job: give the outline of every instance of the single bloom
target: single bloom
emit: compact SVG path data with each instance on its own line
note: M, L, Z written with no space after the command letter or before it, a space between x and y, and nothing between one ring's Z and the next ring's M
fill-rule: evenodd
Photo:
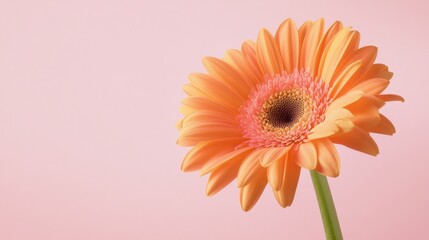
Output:
M241 206L246 212L253 207L268 183L277 201L282 207L291 206L294 197L301 169L314 170L326 176L337 177L340 171L340 160L334 144L339 144L375 156L380 152L370 133L392 135L395 131L394 125L379 111L388 101L403 101L402 97L392 94L382 94L393 75L384 64L374 63L378 49L373 46L359 47L360 33L337 21L324 32L324 20L308 21L298 28L290 18L280 25L274 36L266 28L260 31L256 41L245 41L239 50L228 50L223 59L207 57L202 61L208 73L190 73L189 82L183 87L187 95L180 110L185 117L177 123L179 134L178 145L192 147L182 163L182 171L200 171L201 175L210 174L206 191L207 195L212 196L236 179L240 192Z

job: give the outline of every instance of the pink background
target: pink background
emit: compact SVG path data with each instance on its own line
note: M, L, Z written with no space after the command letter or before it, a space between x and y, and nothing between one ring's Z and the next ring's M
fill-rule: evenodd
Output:
M428 74L429 44L427 5L424 0L390 1L226 1L55 1L2 1L0 5L0 240L39 239L43 240L96 239L323 239L323 229L309 175L303 171L293 206L287 209L280 208L269 190L265 192L256 207L249 213L242 212L239 205L238 189L233 184L212 198L204 196L206 177L200 178L197 173L185 174L179 170L181 161L188 149L176 146L177 131L174 126L180 116L178 112L179 102L185 96L181 89L189 72L204 71L200 59L206 55L222 57L225 50L239 47L242 41L256 38L259 28L266 27L273 32L286 17L291 17L300 25L306 20L324 17L329 25L338 19L360 31L363 43L379 46L378 62L386 63L395 74L388 92L403 94L407 102L389 104L382 110L396 125L398 133L394 137L376 136L382 153L376 158L341 148L342 167L340 178L330 180L345 239L429 239L427 225L429 213L428 172Z

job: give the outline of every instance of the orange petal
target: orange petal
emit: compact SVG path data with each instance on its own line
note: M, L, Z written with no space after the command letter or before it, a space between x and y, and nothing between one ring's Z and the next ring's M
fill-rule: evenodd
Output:
M245 100L244 98L233 91L228 87L222 84L221 82L217 81L208 75L204 74L194 73L196 74L190 74L189 77L191 84L196 90L191 88L192 89L191 96L203 97L207 97L217 102L230 109L237 111L240 106ZM190 89L185 87L189 85L184 85L185 91Z
M260 163L260 159L267 149L258 149L247 156L242 163L238 172L237 181L237 183L238 187L242 187L250 183L261 167Z
M296 163L294 159L290 158L289 157L286 161L285 171L284 175L281 189L277 191L273 189L274 194L276 199L281 206L284 207L290 206L292 204L295 194L300 174L301 168Z
M331 26L326 32L324 35L322 40L321 43L326 46L337 33L344 28L343 23L340 21L335 21Z
M368 101L372 103L373 105L379 109L381 109L386 103L378 98L377 96L368 95L364 95L363 98L364 98Z
M248 154L253 151L254 151L254 148L249 147L245 147L245 148L238 149L225 154L220 156L214 161L207 162L202 168L200 172L200 175L204 175L211 172L226 163L230 161L240 161L240 162L245 159Z
M246 81L242 79L240 75L232 66L225 62L219 59L212 57L207 57L203 59L203 63L209 74L211 76L221 82L226 86L227 86L233 91L245 99L249 95L250 90L253 86Z
M312 76L314 76L315 65L315 61L318 47L323 35L324 21L323 19L320 19L314 23L309 30L304 40L300 55L300 68L304 68L305 71L308 71L312 73Z
M362 63L360 67L353 76L346 84L342 89L339 89L339 96L340 96L350 91L351 88L356 85L363 76L369 71L373 64L377 55L377 48L374 46L367 46L359 49L352 54L348 60L347 58L347 65L357 61L361 59Z
M340 130L339 132L342 133L351 131L355 126L355 123L351 120L353 119L337 119L339 120L335 120L334 122Z
M388 68L386 65L377 63L379 64L373 64L369 71L362 77L363 80L367 79L376 78L383 78L389 80L392 78L393 74L392 72L389 72Z
M332 86L329 91L331 97L336 98L339 92L347 83L354 75L361 66L363 61L359 60L355 62L354 62L349 65L340 73L338 77L333 80L332 85Z
M320 63L320 59L322 58L322 55L325 50L325 49L328 44L337 33L342 29L343 29L343 25L340 21L336 21L326 32L323 36L321 40L317 51L316 62L316 63ZM316 74L318 72L318 68L320 64L316 64L315 67L317 68L313 70Z
M354 116L349 110L339 107L337 108L328 109L325 114L325 118L323 122L317 125L310 131L310 135L308 137L309 140L313 140L328 137L341 132L346 132L352 130L354 126L352 120Z
M241 162L239 161L230 161L232 162L228 162L221 167L212 171L208 180L207 186L206 189L206 193L208 196L212 196L221 190L234 180L236 178Z
M260 162L263 167L267 167L268 166L274 162L281 158L286 154L287 154L293 145L294 144L292 144L285 147L275 147L266 149L263 154Z
M324 175L332 177L336 177L339 175L340 167L340 162L338 154L336 149L332 142L328 139L322 139L314 142L316 149L318 157L318 164L316 168L316 171Z
M384 91L386 89L390 82L389 80L382 78L373 78L361 82L352 88L351 90L362 90L365 94L372 95L377 95Z
M350 31L350 28L346 28L338 32L328 45L325 50L320 61L318 72L318 76L326 83L331 84L334 73L339 65L340 62L343 58L352 40L355 33L354 31Z
M188 106L182 105L181 107L180 105L179 112L184 115L188 115L196 111L194 110L196 109L191 108Z
M192 146L196 144L201 141L221 139L239 138L242 137L241 131L235 127L227 126L216 123L204 123L206 122L180 128L180 133L179 138L177 144L184 146Z
M314 170L316 168L317 164L317 153L314 144L310 141L300 145L298 150L292 154L296 157L295 158L297 163L300 166L310 170Z
M354 124L360 127L370 127L376 125L380 120L379 109L374 103L372 99L365 96L362 98L346 107L353 115L354 116L352 120Z
M271 34L268 30L262 29L259 33L257 43L256 51L259 65L262 70L263 74L279 74L283 72L283 63L280 51Z
M385 102L392 101L399 101L404 102L404 98L398 95L392 94L382 94L384 95L379 95L376 97Z
M348 46L343 55L343 57L335 72L333 76L333 79L337 78L338 76L350 63L355 62L350 60L354 58L352 58L355 54L359 47L360 39L360 33L357 31L353 31L352 39L348 45Z
M265 169L261 167L253 180L249 184L245 186L240 189L240 198L241 206L244 211L250 211L259 199L265 188L267 184L267 174Z
M236 138L238 139L223 139L214 141L210 141L200 142L189 151L185 157L183 161L181 166L181 170L186 172L199 170L207 163L221 155L234 151L235 147L239 145L244 139Z
M198 88L193 84L189 83L188 83L183 86L183 91L189 96L205 96L205 93Z
M352 112L344 108L340 107L337 108L329 109L329 111L326 111L325 114L325 120L329 120L333 121L341 119L349 119L353 118L353 116Z
M188 107L194 111L207 110L216 111L221 113L226 114L236 115L236 111L232 111L226 107L208 98L202 97L188 97L181 101L183 105Z
M286 171L286 165L285 167L286 162L287 154L285 157L276 161L268 167L267 168L267 175L268 181L272 188L277 191L280 190L283 183L283 179Z
M280 25L277 31L275 36L276 42L279 47L283 61L283 65L286 72L291 73L298 67L299 55L299 38L297 29L295 24L292 19L287 19Z
M372 126L368 128L364 128L364 130L368 130L367 131L381 134L392 135L396 132L393 123L383 115L381 113L380 116L380 121L374 126Z
M301 51L303 44L304 40L308 33L310 28L312 27L313 23L312 21L308 20L298 29L299 43L300 49Z
M182 119L178 121L177 121L176 125L176 129L180 131L182 127L182 123L183 119Z
M346 94L345 95L335 99L328 107L326 111L328 112L334 109L338 108L342 108L351 104L357 101L363 97L364 95L364 93L363 92L359 90L354 90L356 91L352 91Z
M257 57L256 52L256 45L254 42L250 41L245 41L242 45L242 49L241 47L244 62L245 62L250 69L256 74L260 82L263 80L263 74L259 66Z
M201 110L199 111L193 112L189 114L185 117L184 118L182 122L182 127L185 127L194 125L198 125L202 123L217 123L220 125L235 127L239 128L238 124L239 124L233 115L223 113L209 110Z
M240 75L242 80L246 81L246 85L250 86L250 88L252 88L261 82L262 79L259 78L256 72L252 70L250 66L248 66L244 60L241 52L237 50L230 50L226 52L225 57L225 61L235 68L236 70Z
M338 136L332 137L331 139L334 143L341 144L352 149L369 154L375 156L379 153L379 150L377 145L368 132L358 127L356 127L356 128L349 132Z
M331 121L325 121L321 123L320 123L311 129L309 134L308 136L308 140L312 140L324 138L334 135L340 131L339 127L333 122Z

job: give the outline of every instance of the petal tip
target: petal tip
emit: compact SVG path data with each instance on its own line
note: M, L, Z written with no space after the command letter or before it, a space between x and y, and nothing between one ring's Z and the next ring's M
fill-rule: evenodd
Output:
M182 172L192 172L197 170L199 169L197 169L188 162L186 157L185 158L184 160L183 160L181 165L180 168Z
M259 35L264 34L271 34L269 30L265 28L261 28L259 32Z
M215 195L217 192L218 191L214 191L212 187L209 185L207 185L205 193L207 197L211 197Z
M253 208L254 204L250 204L247 202L245 202L241 201L241 207L244 212L248 212Z
M286 208L290 206L291 205L285 204L280 204L279 202L279 204L282 208Z
M202 62L205 67L208 67L213 60L215 58L210 56L205 56L204 58L203 56Z
M182 172L186 172L186 168L183 163L183 161L180 167L180 169Z

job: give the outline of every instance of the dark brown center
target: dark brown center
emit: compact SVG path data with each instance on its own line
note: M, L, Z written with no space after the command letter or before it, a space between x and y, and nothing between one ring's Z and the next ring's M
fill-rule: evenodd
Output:
M270 103L271 107L267 109L267 121L274 127L279 128L292 127L303 115L305 110L304 102L299 97L287 95L276 98Z

